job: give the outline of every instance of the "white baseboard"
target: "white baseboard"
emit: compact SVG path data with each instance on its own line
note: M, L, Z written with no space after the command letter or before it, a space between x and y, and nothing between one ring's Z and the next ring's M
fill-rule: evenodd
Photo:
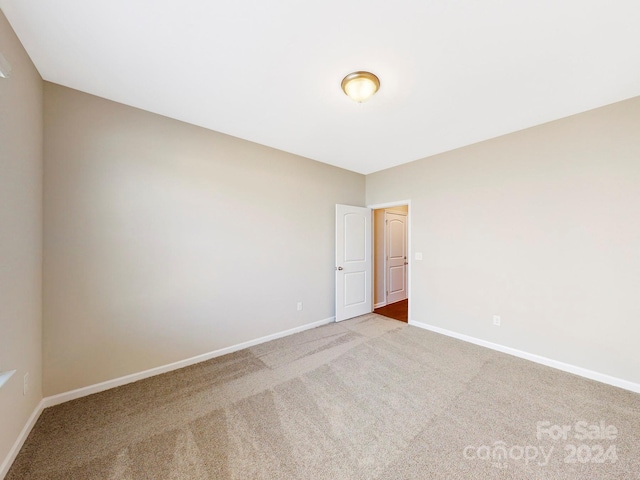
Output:
M374 309L380 308L386 306L386 301L384 301L374 305Z
M16 458L28 436L41 414L45 407L44 404L44 400L41 400L34 410L17 438L8 454L0 466L0 479L4 479Z
M335 316L322 320L231 346L169 364L111 380L44 398L38 404L11 449L9 453L0 466L0 480L4 479L14 461L32 429L44 409L59 404L143 379L175 370L266 342L287 336L334 322Z
M487 341L424 323L409 320L408 324L421 328L494 350L521 358L540 364L610 385L637 393L640 393L640 384L632 382L605 374L580 367L545 357Z
M335 321L335 316L322 320L276 333L228 347L220 349L162 366L110 380L59 394L47 397L43 399L44 408L54 406L72 400L117 387L154 376L182 368L263 343L324 325Z

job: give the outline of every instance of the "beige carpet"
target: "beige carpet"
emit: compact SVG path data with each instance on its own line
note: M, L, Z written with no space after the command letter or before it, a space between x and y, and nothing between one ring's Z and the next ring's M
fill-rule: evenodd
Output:
M49 479L377 479L640 479L640 395L621 390L403 324L374 314L336 324L332 324L45 410L8 475L8 480ZM596 438L575 439L583 429L598 434L600 422L611 427ZM567 438L551 439L568 425Z

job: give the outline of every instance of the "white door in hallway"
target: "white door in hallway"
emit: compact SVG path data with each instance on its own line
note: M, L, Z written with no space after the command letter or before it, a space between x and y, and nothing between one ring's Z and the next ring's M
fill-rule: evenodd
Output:
M372 265L371 239L372 235L371 221L372 215L371 209L367 208L336 204L336 322L372 312L372 283L371 279Z
M407 298L407 228L406 215L386 212L385 216L386 246L386 303L389 304L403 300Z

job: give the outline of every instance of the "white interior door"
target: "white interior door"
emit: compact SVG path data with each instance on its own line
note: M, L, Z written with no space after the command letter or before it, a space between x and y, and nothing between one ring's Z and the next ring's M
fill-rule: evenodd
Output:
M344 205L336 205L336 322L372 312L372 286L371 277L372 267L371 238L372 234L371 221L372 216L371 209Z
M407 232L406 215L391 213L386 211L385 218L386 242L386 303L389 304L403 300L407 298Z

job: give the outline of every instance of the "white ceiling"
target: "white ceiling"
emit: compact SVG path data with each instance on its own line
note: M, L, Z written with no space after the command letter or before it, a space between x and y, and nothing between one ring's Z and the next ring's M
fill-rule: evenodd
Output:
M0 0L0 5L44 79L99 96L365 174L639 95L640 91L640 0L483 0L93 0ZM365 104L354 104L339 88L344 75L356 70L370 70L382 80L378 94Z

